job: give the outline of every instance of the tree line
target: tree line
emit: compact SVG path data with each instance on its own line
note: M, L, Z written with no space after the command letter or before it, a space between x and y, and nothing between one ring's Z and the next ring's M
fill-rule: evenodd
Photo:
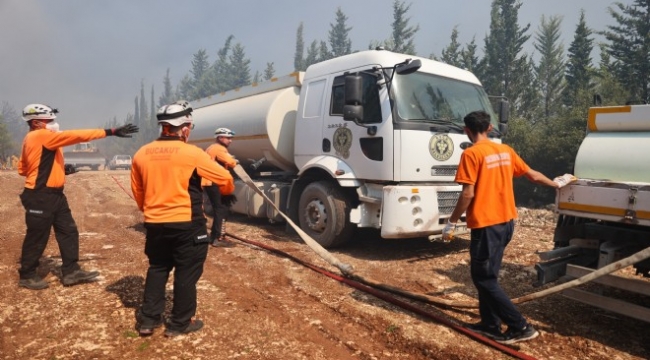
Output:
M596 97L601 105L647 103L650 99L650 1L635 0L628 4L614 2L607 10L615 23L600 30L587 27L585 10L581 12L568 48L560 41L563 17L541 15L538 27L532 30L530 24L519 24L518 14L523 2L516 0L492 0L489 28L480 46L475 37L467 44L458 42L460 31L456 26L451 31L449 44L437 53L432 53L427 57L471 71L478 77L489 95L505 96L511 104L511 119L508 133L502 140L514 147L531 166L551 176L573 171L573 163L580 143L585 135L587 112ZM200 49L191 56L191 68L176 84L172 84L170 68L164 76L159 96L152 84L148 95L143 81L134 101L134 110L122 119L113 118L105 124L111 126L131 122L142 128L135 141L126 144L109 138L99 145L106 154L129 153L157 136L155 112L158 107L180 99L193 100L270 79L275 76L274 62L267 62L265 69L253 73L244 46L230 34L216 52L216 59L210 59L207 49ZM297 26L294 56L294 71L303 71L313 64L353 52L350 21L342 8L338 7L328 32L323 38L305 42L302 22ZM414 40L420 28L409 18L410 4L403 0L393 0L393 19L389 36L382 40L371 40L366 49L373 49L379 46L394 52L417 55ZM17 153L26 129L17 111L3 102L0 114L0 157ZM524 181L516 183L517 197L533 204L544 204L552 201L553 193L535 188ZM531 41L534 53L524 52L524 46ZM600 62L594 63L592 54L599 53ZM604 41L596 44L595 35L601 35Z

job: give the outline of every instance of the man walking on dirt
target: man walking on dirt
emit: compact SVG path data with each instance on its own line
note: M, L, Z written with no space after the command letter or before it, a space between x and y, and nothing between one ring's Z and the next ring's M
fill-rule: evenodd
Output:
M136 328L141 336L152 335L155 328L162 326L165 307L165 289L170 272L174 268L173 305L166 327L165 336L172 337L200 330L204 323L197 319L193 320L197 305L197 292L196 285L202 273L210 240L207 232L206 219L203 214L201 178L205 177L219 186L221 194L230 195L234 189L233 179L230 173L211 159L203 150L187 143L193 127L192 108L187 101L180 101L160 108L156 115L162 132L158 139L140 148L133 157L131 175L131 187L139 209L143 212L146 231L145 253L149 260L142 305L138 312Z
M567 181L561 177L551 180L541 173L530 168L510 146L492 142L487 135L493 129L490 115L483 111L475 111L464 117L465 132L474 145L463 151L455 180L463 186L462 193L443 231L443 239L451 241L458 219L467 211L467 225L471 230L470 256L471 262L471 277L478 291L480 322L469 326L469 329L505 344L510 344L535 338L539 334L520 313L498 283L498 276L505 248L511 240L514 229L514 221L517 217L513 188L513 176L524 176L532 182L556 188L566 185ZM501 332L501 322L508 326L506 333Z
M63 158L62 147L111 136L128 137L140 130L136 126L129 124L113 129L72 130L60 131L56 118L57 110L41 104L30 104L24 108L22 116L29 126L29 131L23 141L22 151L18 166L18 173L26 178L24 192L19 196L25 209L26 233L22 248L19 273L20 275L19 286L34 290L40 290L48 287L48 283L37 274L39 260L45 250L52 227L59 246L62 262L62 284L68 286L91 280L100 274L96 271L83 271L79 265L79 233L63 190L66 171Z
M220 194L219 187L204 177L202 181L202 186L211 204L213 212L213 222L211 228L211 245L215 247L229 247L233 244L225 240L225 224L229 209L236 199L233 195L226 195ZM233 169L237 164L237 160L228 152L228 148L233 140L234 132L227 128L218 128L215 132L215 143L211 145L206 149L206 153L219 164L228 170Z

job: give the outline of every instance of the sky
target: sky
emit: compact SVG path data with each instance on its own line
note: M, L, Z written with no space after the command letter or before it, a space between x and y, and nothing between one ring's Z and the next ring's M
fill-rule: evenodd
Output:
M330 24L334 23L336 10L339 6L348 18L353 50L366 50L372 41L381 41L390 37L393 0L239 0L233 1L211 0L0 0L0 105L9 105L19 112L29 103L43 103L59 109L58 121L63 129L100 127L114 117L121 121L134 111L134 100L143 81L148 107L153 84L157 105L167 68L174 86L190 69L192 57L199 49L205 49L211 63L229 35L244 46L247 57L251 60L251 74L264 71L267 62L273 62L277 77L292 73L297 27L303 22L305 47L315 40L327 40ZM468 44L474 37L480 52L489 29L491 1L487 0L405 0L411 6L408 13L410 25L420 25L414 39L418 56L438 55L449 44L452 29L457 26L460 44ZM572 40L581 10L585 11L587 25L598 32L614 22L607 8L613 6L613 0L522 0L519 16L520 27L530 23L531 40L526 44L526 52L534 53L532 40L539 26L541 16L562 16L561 39L566 50ZM631 4L632 0L622 0L622 4ZM603 41L602 36L595 35L597 41Z

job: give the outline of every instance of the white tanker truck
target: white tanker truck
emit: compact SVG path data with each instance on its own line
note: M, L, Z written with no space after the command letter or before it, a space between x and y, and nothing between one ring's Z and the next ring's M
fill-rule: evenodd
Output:
M231 128L237 134L229 150L249 173L258 186L305 231L325 248L340 245L349 240L356 227L378 228L383 238L439 237L447 219L453 210L462 188L454 180L462 149L471 145L463 131L463 117L473 110L483 110L491 114L496 131L491 135L497 142L506 128L508 105L504 100L499 103L499 116L495 115L488 97L477 78L470 72L433 60L379 50L371 50L340 57L310 66L306 71L218 94L192 102L195 127L190 142L204 149L214 142L214 130L220 127ZM281 217L244 183L237 180L235 195L239 198L232 211L254 217L265 217L273 221L282 221Z
M650 247L650 169L648 158L650 151L650 105L629 106L595 107L590 109L587 124L588 132L582 143L576 156L574 173L579 180L559 190L556 197L556 210L559 215L554 237L555 249L541 254L542 262L536 265L539 285L564 277L577 278ZM564 295L579 301L639 319L650 322L650 307L579 289L564 290ZM650 296L650 280L609 275L595 281L603 285L624 290L628 297L633 293ZM646 259L632 264L637 274L650 278L650 260Z

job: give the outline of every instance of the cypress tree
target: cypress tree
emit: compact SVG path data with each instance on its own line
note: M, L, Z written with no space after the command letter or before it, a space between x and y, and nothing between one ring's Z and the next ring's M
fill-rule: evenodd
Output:
M294 58L294 67L295 71L304 71L306 68L304 56L304 51L303 28L303 23L301 22L297 29L296 40L296 46Z
M557 113L561 106L560 102L564 84L563 70L565 66L564 59L564 49L562 45L559 41L560 37L560 28L562 19L558 16L552 16L547 20L543 14L540 25L535 37L534 47L540 54L539 64L535 68L535 72L542 102L543 116L546 120Z
M416 55L414 43L414 35L419 29L419 25L413 26L409 26L409 22L410 18L405 16L412 4L406 5L404 1L394 0L393 7L393 13L392 34L391 39L392 45L391 50L398 53Z
M329 38L329 43L331 50L331 57L337 57L349 54L351 53L351 41L349 37L349 33L352 28L347 26L348 17L343 13L340 7L338 7L336 13L336 20L334 24L330 23Z
M591 74L593 70L591 55L593 48L592 30L586 26L585 13L582 9L579 21L575 31L573 40L570 45L568 51L568 59L565 74L566 85L564 93L564 100L565 104L571 106L575 102L577 97L580 92L585 92L591 88Z

